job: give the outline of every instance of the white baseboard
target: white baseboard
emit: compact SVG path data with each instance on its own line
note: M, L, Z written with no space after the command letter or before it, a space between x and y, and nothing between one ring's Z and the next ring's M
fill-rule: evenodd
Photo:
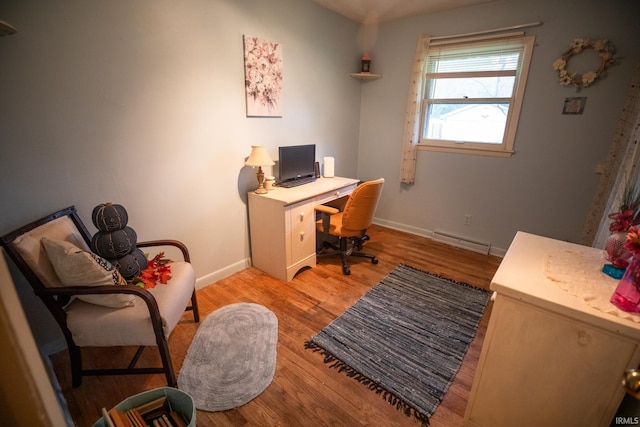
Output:
M434 230L433 232L432 239L436 241L483 254L490 254L491 243L473 240L467 237L454 235L450 233L440 230Z
M235 273L243 270L251 266L250 258L246 258L242 260L218 270L196 279L196 289L201 289L207 286L212 283L229 276Z
M373 223L378 225L397 230L406 232L423 237L431 238L432 234L432 231L400 223L382 219L374 218Z
M422 237L433 238L434 231L432 230L425 229L412 226L392 221L382 219L378 218L374 218L373 222L374 224L397 230L402 231ZM494 256L503 257L506 253L506 249L500 248L495 247L491 245L489 250L489 254Z

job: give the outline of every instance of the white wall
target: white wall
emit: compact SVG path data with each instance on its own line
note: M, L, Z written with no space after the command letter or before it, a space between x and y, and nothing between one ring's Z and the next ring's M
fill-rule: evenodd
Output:
M186 0L92 1L74 0L36 1L13 0L0 2L0 18L18 28L18 33L0 40L0 234L73 203L93 233L90 217L93 206L108 201L124 204L140 240L175 237L188 245L201 287L244 266L250 256L245 193L257 186L255 171L242 165L253 144L264 144L275 160L279 145L317 143L317 157L336 156L336 174L356 176L358 129L361 84L349 76L358 62L357 24L305 0ZM245 118L242 34L265 38L283 44L284 65L284 118ZM46 346L57 329L49 318L38 319L44 308L18 276L18 287L39 346Z
M634 0L542 0L534 2L526 0L499 0L491 3L386 23L368 31L371 39L372 71L383 74L382 79L363 85L358 170L361 180L384 175L387 180L377 215L380 222L427 235L437 229L491 243L496 253L504 253L518 229L578 243L599 176L595 172L596 165L604 161L629 89L632 74L640 59L640 3ZM516 154L509 159L429 152L418 152L416 180L414 185L399 184L404 115L411 65L419 35L445 36L529 23L543 20L543 26L525 30L537 37L515 145ZM618 61L605 79L579 93L558 83L552 64L578 37L607 38L618 48ZM584 115L561 115L564 98L574 96L587 96ZM463 225L465 214L472 215L471 227Z

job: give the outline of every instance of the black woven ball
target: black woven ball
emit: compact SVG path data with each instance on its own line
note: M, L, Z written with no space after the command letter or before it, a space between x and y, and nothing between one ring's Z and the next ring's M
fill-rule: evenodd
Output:
M136 248L130 253L114 261L115 266L123 277L127 280L131 279L138 275L142 270L147 268L148 261L146 258L144 253L140 249Z
M93 252L107 259L116 259L128 254L134 249L136 248L137 238L137 234L132 228L127 226L122 229L109 232L103 231L99 231L92 237L91 248Z
M95 207L92 212L92 223L101 231L110 231L122 229L128 224L128 215L126 210L122 205L109 203L101 204Z

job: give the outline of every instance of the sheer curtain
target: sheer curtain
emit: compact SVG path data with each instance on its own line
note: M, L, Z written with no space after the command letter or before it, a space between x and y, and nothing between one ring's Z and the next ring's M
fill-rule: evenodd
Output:
M403 151L401 171L401 182L409 184L415 182L415 169L417 153L417 147L420 137L420 119L421 103L423 99L425 66L426 64L426 54L428 50L430 41L430 36L420 36L417 45L416 52L412 71L408 97L403 138Z
M606 240L610 233L608 228L611 221L607 216L618 209L626 184L630 180L638 182L638 172L637 167L640 155L637 145L640 140L640 66L636 68L632 83L629 97L623 109L622 115L609 151L605 166L605 171L600 180L582 235L582 244L603 248Z

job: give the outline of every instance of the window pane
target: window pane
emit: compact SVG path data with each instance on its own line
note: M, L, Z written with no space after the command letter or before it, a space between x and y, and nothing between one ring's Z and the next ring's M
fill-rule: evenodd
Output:
M427 71L435 73L475 71L486 71L517 70L519 64L520 52L510 52L496 51L484 53L471 52L467 51L447 52L448 51L433 52L429 54Z
M503 76L499 77L458 78L438 79L432 79L427 81L430 86L429 98L434 99L490 98L511 98L515 81L515 76Z
M428 139L462 142L474 142L492 144L502 144L504 135L509 105L508 103L476 104L456 104L438 103L436 104L429 104L427 118L423 132L423 136Z

